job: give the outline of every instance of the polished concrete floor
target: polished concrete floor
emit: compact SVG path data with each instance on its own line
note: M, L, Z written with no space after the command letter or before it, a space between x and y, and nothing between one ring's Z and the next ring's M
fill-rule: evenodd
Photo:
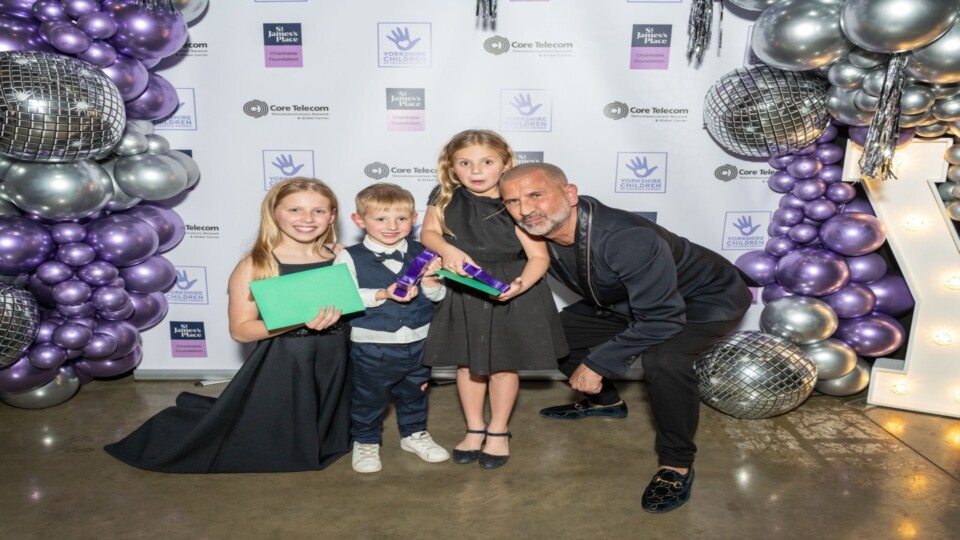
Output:
M436 538L531 539L705 538L946 539L960 537L960 422L952 419L863 406L860 398L815 397L791 413L770 420L736 420L704 406L698 441L700 450L692 500L669 514L652 515L639 510L638 499L656 464L645 387L639 383L620 383L631 414L624 420L551 421L537 417L537 409L569 400L574 396L562 382L524 381L513 422L512 460L504 468L486 472L475 465L427 464L400 449L393 416L387 418L382 473L362 475L353 472L347 455L325 471L287 474L177 475L144 472L114 461L100 447L126 434L153 413L171 404L177 392L194 389L188 382L134 382L131 377L115 381L93 381L70 401L46 410L22 410L0 404L0 539L225 538L432 539ZM431 389L431 433L448 448L458 440L463 428L453 384ZM210 386L199 391L216 396L223 386Z

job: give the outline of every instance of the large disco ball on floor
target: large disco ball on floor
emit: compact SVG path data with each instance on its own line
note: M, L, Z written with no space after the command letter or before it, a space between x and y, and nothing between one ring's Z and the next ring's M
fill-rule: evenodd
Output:
M695 368L698 375L701 399L713 408L737 418L768 418L788 412L803 403L812 392L817 381L817 366L797 345L779 337L755 331L733 333L722 339L696 361Z
M704 123L709 133L726 150L744 156L765 157L786 155L812 144L822 133L829 123L830 117L826 107L826 82L810 73L785 71L767 66L755 66L734 70L722 76L706 94L704 105Z
M38 329L40 316L39 309L36 299L30 292L18 287L5 283L0 283L0 368L13 364L23 356L23 354L36 337Z

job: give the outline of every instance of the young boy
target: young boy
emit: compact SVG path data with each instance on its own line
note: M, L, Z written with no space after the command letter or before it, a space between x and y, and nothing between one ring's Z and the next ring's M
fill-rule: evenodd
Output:
M365 188L356 195L356 212L351 217L354 223L367 231L363 242L340 251L334 263L346 263L356 281L366 310L363 315L351 320L351 358L354 386L351 408L353 446L352 467L361 474L381 471L379 448L382 441L383 415L392 397L396 399L396 411L402 449L414 453L425 461L433 463L449 459L449 452L434 442L426 430L427 402L426 386L430 376L430 369L422 365L423 348L433 310L430 300L439 301L446 291L434 274L437 264L431 265L421 283L424 294L420 295L417 287L410 287L404 298L396 295L396 280L405 273L424 248L420 243L407 239L417 218L414 198L408 191L394 184L376 183Z

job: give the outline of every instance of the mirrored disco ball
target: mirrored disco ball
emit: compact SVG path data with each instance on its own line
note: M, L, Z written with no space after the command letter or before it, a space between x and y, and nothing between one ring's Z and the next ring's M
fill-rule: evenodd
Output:
M755 66L748 68L740 68L723 75L706 94L704 105L704 122L708 131L718 143L728 151L744 156L765 157L786 155L807 146L820 136L831 119L826 108L826 82L810 73L785 71L767 66Z
M768 418L788 412L803 403L812 392L817 381L817 368L811 359L796 345L779 337L755 331L734 333L722 339L696 361L695 368L698 375L701 399L713 408L737 418Z
M114 83L95 66L74 58L51 53L24 51L0 51L0 154L20 160L46 162L60 162L105 157L119 140L123 132L126 116L124 103Z
M21 288L5 283L0 283L0 369L18 361L33 341L37 334L40 316L38 305L34 296L29 292Z

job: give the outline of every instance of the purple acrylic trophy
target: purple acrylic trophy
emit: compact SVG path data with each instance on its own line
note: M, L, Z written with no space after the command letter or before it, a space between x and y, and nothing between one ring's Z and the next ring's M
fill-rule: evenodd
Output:
M499 281L488 274L481 269L468 263L464 263L464 271L469 275L482 283L500 291L501 293L505 293L510 287L509 285Z
M409 288L417 285L426 272L429 265L437 256L432 250L426 249L418 255L404 275L397 279L394 294L398 297L405 298L409 291Z

